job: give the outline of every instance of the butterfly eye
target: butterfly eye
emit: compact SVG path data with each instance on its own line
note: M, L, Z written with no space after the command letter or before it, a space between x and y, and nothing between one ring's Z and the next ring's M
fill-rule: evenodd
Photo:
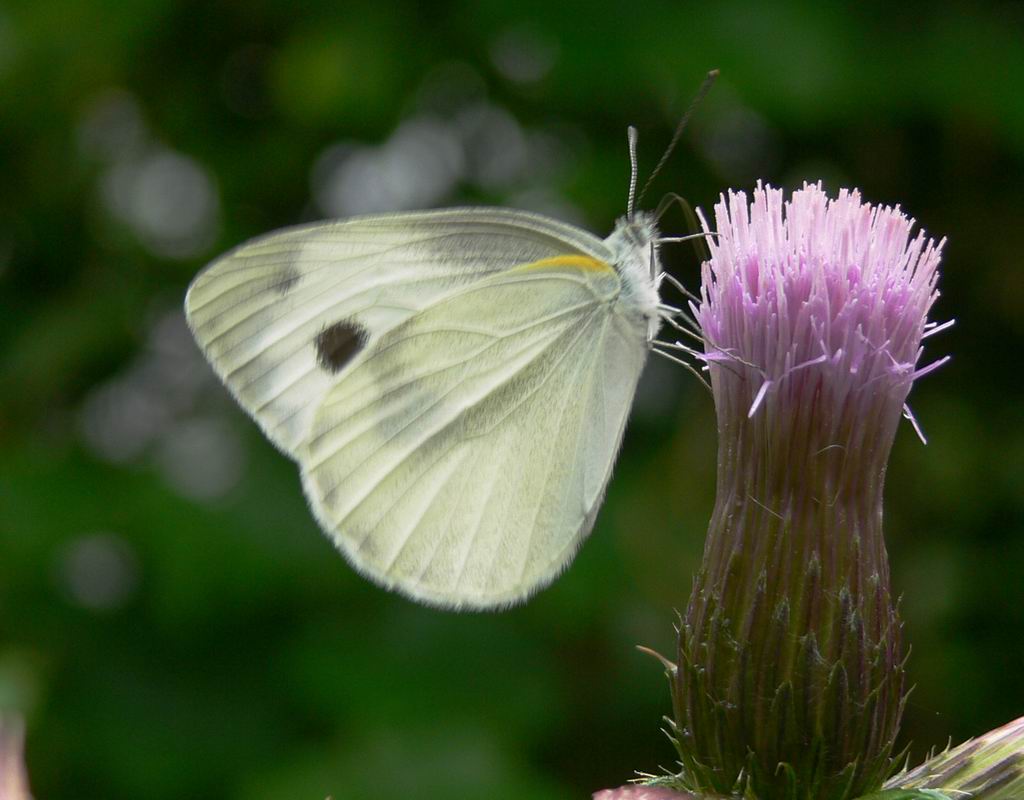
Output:
M317 336L314 344L319 364L325 371L335 374L341 371L363 347L366 339L365 332L357 325L349 321L342 320L322 330Z

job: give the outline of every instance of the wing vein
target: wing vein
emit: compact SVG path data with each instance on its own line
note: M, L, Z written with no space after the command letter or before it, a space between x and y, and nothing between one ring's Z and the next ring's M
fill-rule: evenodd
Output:
M464 459L466 455L460 455L458 460L448 471L442 480L437 483L430 499L419 514L415 523L407 530L404 538L398 550L391 558L384 571L388 573L400 557L417 531L424 518L436 502L442 491L447 485L455 471ZM432 465L419 476L409 489L416 485L426 477L434 466L448 456L453 448L448 448L434 461ZM403 498L399 498L389 506L389 512Z
M524 551L523 561L517 581L517 585L522 585L530 559L530 552L537 528L537 523L546 493L543 489L541 497L537 498L535 504ZM561 431L565 413L573 396L571 392L565 392L558 412L557 423L554 427L555 432ZM552 452L557 444L557 440L553 438L551 446L551 455L548 459L545 471L545 479L542 486L547 487L549 483L556 459L555 454Z
M482 525L483 519L498 481L499 465L504 463L504 457L508 452L503 450L503 457L501 461L495 463L492 469L490 482L482 504L480 513L477 517L470 540L469 544L463 556L455 582L456 591L461 588L466 568L476 544Z

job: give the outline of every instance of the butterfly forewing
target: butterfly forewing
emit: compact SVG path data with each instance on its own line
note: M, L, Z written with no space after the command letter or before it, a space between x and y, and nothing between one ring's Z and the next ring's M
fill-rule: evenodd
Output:
M197 340L223 381L276 445L293 456L312 422L312 415L343 365L329 363L318 346L318 336L344 325L361 347L454 289L510 267L568 253L602 254L602 241L580 230L536 215L495 209L465 209L414 214L387 215L300 227L253 240L214 262L195 279L186 298L186 314Z

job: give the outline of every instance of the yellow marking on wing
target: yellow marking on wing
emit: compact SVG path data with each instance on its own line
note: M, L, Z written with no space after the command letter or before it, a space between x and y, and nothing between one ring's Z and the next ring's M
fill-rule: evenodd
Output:
M587 271L607 271L614 272L613 268L606 262L583 255L565 255L541 259L521 266L522 269L536 269L552 267L572 267Z

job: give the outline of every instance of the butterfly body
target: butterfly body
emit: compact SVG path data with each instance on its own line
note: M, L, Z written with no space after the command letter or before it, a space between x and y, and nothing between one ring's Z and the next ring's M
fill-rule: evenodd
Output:
M607 239L543 216L505 209L467 208L442 211L365 217L286 230L247 243L210 264L189 287L185 310L196 339L225 384L272 441L299 464L305 491L316 519L351 563L371 579L423 602L451 608L502 608L525 598L560 574L591 529L608 480L643 365L659 326L657 229L645 214L621 220Z

